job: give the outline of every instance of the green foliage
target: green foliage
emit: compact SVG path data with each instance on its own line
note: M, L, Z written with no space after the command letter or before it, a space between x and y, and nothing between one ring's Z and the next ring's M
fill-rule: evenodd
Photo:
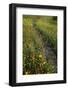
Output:
M53 49L56 54L58 53L56 53L57 51L57 17L51 17L50 19L46 19L50 17L45 17L44 21L43 19L37 20L36 21L34 27L35 25L35 27L38 31L38 33L39 31L42 36L45 42L47 39L47 41ZM55 19L55 20L54 21L54 19Z
M54 67L54 65L49 64L46 59L44 48L44 41L50 42L49 43L50 45L53 49L54 47L55 53L57 49L56 48L57 41L56 32L57 26L56 28L57 24L56 26L56 19L55 21L53 17L46 17L26 16L27 15L23 16L23 28L24 26L23 31L23 73L24 75L33 74L40 74L49 73L53 73L55 72ZM53 25L54 21L55 23L55 25ZM51 23L51 22L52 20L52 24L49 23ZM42 35L42 39L41 37Z

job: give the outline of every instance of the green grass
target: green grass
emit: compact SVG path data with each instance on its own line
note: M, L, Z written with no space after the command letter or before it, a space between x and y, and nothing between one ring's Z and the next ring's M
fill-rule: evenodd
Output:
M44 47L44 41L50 42L49 43L56 53L57 48L56 50L57 39L56 32L57 29L56 20L53 20L52 17L44 17L32 16L28 16L24 15L23 18L23 74L25 75L36 74L53 73L55 72L54 65L49 64L47 61L45 53L46 47Z
M41 18L35 21L35 28L41 33L44 40L44 41L48 40L47 41L53 49L56 54L57 50L57 21L52 19L55 17L51 17L47 16L49 17L43 17L43 19L41 19ZM56 17L56 19L57 19L57 18Z

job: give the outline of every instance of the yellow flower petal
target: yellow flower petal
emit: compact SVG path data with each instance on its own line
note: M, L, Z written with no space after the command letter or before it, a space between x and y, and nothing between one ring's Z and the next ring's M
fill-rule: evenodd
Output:
M42 55L40 53L39 58L42 58Z

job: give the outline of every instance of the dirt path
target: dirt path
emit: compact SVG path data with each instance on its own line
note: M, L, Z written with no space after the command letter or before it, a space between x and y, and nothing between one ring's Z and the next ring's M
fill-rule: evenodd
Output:
M57 58L54 52L51 47L50 47L48 42L44 42L41 34L38 30L35 29L35 27L31 27L34 28L35 31L39 37L40 41L42 42L43 40L43 43L42 48L43 46L45 56L48 63L54 66L55 70L55 74L57 71Z
M57 60L56 56L53 51L51 47L49 47L46 43L45 48L46 46L45 52L46 58L48 62L49 63L55 66L55 70L57 73Z

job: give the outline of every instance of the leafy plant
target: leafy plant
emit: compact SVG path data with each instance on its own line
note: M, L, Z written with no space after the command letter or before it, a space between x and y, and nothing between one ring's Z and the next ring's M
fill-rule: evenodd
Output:
M24 15L23 18L23 28L24 26L23 31L23 73L24 75L37 74L53 73L55 72L55 65L48 63L47 60L45 53L46 47L44 47L44 42L45 42L49 43L50 47L52 47L55 53L57 49L57 33L56 31L57 27L56 23L56 19L54 21L54 18L52 17L44 17L32 16ZM55 24L53 24L54 22L55 22ZM52 24L51 23L52 21Z

